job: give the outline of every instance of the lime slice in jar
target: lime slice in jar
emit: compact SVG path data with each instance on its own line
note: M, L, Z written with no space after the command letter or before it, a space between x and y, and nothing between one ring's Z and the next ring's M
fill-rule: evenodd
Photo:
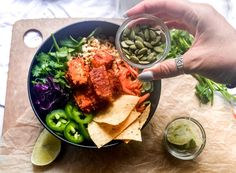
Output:
M35 165L40 166L44 166L49 164L54 161L60 152L61 148L61 141L54 136L45 129L44 129L39 136L35 144L31 157L31 162Z
M167 138L168 142L169 142L176 145L184 145L189 143L193 138L194 141L195 137L195 136L193 132L190 124L184 120L178 120L170 124L170 125L167 131Z

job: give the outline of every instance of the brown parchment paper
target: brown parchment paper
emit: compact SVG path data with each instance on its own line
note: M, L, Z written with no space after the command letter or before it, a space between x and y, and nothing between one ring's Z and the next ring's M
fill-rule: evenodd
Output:
M143 142L132 142L109 148L98 149L100 150L78 148L63 144L61 153L53 163L44 167L33 166L30 161L31 153L35 142L42 128L31 108L28 100L26 83L27 79L27 71L33 55L36 50L26 47L23 42L23 36L24 32L31 28L38 29L42 32L44 38L61 26L79 20L77 19L45 19L43 20L26 20L17 22L13 29L12 44L9 71L8 83L4 121L3 136L0 143L0 172L6 173L17 172L72 172L95 173L127 173L131 172L140 173L152 173L161 172L180 173L191 172L195 173L206 172L232 173L236 172L236 121L232 114L231 106L223 100L220 96L216 95L213 106L207 105L200 105L194 94L195 79L188 75L162 80L162 91L159 105L155 114L150 122L142 132ZM203 126L206 132L207 140L205 148L198 158L192 161L181 161L174 158L167 153L162 145L163 131L168 122L175 118L182 116L190 116L198 120Z

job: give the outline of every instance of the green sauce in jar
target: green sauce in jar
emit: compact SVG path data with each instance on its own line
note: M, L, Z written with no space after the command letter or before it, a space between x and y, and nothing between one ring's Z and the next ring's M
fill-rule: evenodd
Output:
M188 151L192 150L196 150L202 143L201 133L197 125L191 121L187 119L177 119L177 120L171 123L168 127L166 137L167 137L167 141L172 147L177 149L178 150Z

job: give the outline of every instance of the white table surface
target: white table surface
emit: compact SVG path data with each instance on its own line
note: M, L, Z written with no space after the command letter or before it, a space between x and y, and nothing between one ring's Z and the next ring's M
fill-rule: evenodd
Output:
M1 137L4 112L5 99L8 68L11 38L12 27L15 22L21 19L53 18L66 18L70 17L74 18L79 17L102 17L106 18L121 17L124 12L135 4L141 0L138 0L75 0L56 0L58 1L46 0L42 1L36 0L2 0L0 8L0 50L1 54L0 59L0 80L1 78L0 87L0 135ZM236 1L232 0L191 0L197 2L202 2L211 4L213 6L236 28Z

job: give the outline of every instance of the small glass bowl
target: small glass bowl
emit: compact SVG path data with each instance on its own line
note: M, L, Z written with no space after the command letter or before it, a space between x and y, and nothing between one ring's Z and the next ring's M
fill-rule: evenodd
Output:
M166 57L169 52L171 44L170 38L170 34L169 30L162 20L154 16L147 14L140 14L142 15L138 15L132 16L125 20L119 28L117 32L115 41L116 47L122 59L132 66L141 69L148 68L159 62L163 61ZM158 30L158 32L160 31L162 38L163 43L162 47L163 51L155 56L156 60L146 64L135 63L128 59L125 52L122 49L121 42L123 41L122 38L123 31L128 28L131 29L138 25L141 26L147 25L145 26L148 26L155 31ZM148 42L147 39L146 42ZM138 36L140 35L135 35Z
M205 146L206 142L206 135L204 130L201 124L196 120L190 117L179 117L170 122L166 127L164 131L164 145L167 150L170 154L176 158L183 160L191 160L196 158L203 150ZM193 127L197 130L200 142L194 150L179 149L175 147L175 146L168 141L167 136L168 131L169 127L171 127L172 124L178 121L184 121L190 121L187 123L190 123L195 126Z

